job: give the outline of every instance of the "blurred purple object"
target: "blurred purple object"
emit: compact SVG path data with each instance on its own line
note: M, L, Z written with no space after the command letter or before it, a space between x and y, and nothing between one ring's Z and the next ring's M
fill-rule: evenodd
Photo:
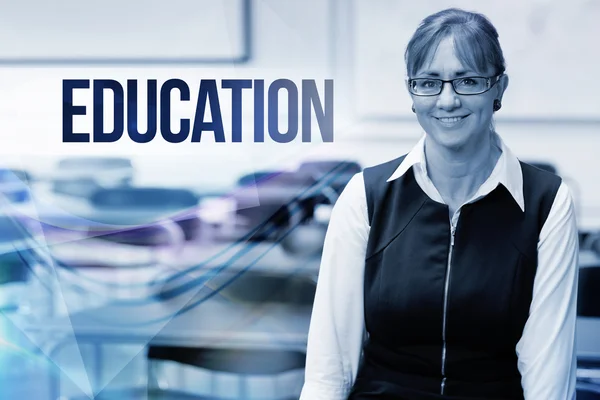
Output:
M158 220L166 218L174 221L182 230L186 240L196 239L199 234L201 226L201 222L197 215L199 198L196 194L189 190L183 189L151 188L144 188L129 187L125 188L99 189L90 197L90 204L99 212L113 213L118 212L121 218L113 223L120 225L138 224L140 213L147 213L150 225L155 225L152 220ZM158 226L148 226L144 225L100 236L102 238L122 243L140 245L156 245L165 241L168 237L163 229ZM131 215L131 220L127 219L127 214Z

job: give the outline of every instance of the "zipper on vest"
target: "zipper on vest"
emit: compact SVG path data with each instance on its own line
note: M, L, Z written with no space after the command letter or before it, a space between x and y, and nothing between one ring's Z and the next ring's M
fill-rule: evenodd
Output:
M446 379L445 373L446 353L446 324L447 318L448 296L450 279L451 265L451 261L454 243L455 227L451 222L451 229L450 242L447 267L445 279L444 296L443 316L442 337L443 341L442 354L441 371L442 379L440 389L440 394L443 395L445 387Z

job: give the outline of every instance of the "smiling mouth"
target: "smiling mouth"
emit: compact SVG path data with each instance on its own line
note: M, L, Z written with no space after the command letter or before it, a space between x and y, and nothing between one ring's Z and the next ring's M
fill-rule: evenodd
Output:
M452 123L460 121L469 116L467 115L463 116L453 117L443 117L437 118L439 117L433 117L440 121L444 123Z

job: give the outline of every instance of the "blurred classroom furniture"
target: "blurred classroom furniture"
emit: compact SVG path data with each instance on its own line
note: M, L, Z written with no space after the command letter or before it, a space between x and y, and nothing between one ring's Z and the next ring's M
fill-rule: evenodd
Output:
M295 378L278 385L280 377L304 368L307 335L324 237L332 207L346 184L362 167L358 162L339 160L306 161L293 170L256 171L239 177L230 191L221 192L154 186L136 186L130 161L117 158L103 161L116 173L104 176L102 185L94 180L100 160L63 162L60 169L71 171L53 182L48 192L30 176L18 175L29 196L4 201L0 230L3 262L0 277L25 287L30 282L29 264L61 281L59 293L69 303L66 308L37 314L35 320L21 315L29 333L47 338L50 357L58 357L71 347L89 344L94 350L89 361L93 387L98 391L103 382L110 349L125 344L140 346L146 356L144 371L138 371L146 383L114 388L109 384L96 399L187 399L202 400L226 398L248 399L260 397L271 382L270 400L290 400L298 396L302 381ZM578 348L578 398L597 399L600 392L600 332L598 272L600 268L600 230L582 232L577 342ZM61 390L61 373L51 378L51 400L69 396ZM532 164L557 174L557 166L540 160ZM187 376L205 382L192 388L190 382L174 377ZM35 226L26 245L21 242L28 229ZM28 264L11 247L23 249ZM33 250L30 240L46 240ZM74 172L85 163L80 175ZM65 334L71 330L77 339Z
M94 193L98 189L105 188L127 186L131 184L134 178L134 168L132 163L128 158L114 157L68 157L60 160L52 174L52 189L54 192L66 195L87 197Z
M0 215L0 311L5 313L8 312L19 312L19 311L35 305L29 304L27 293L28 286L27 285L32 272L29 267L21 258L15 249L15 245L22 241L26 234L24 228L16 221L11 217Z
M246 398L244 380L256 375L271 375L288 370L302 368L314 289L314 275L318 269L318 260L313 260L311 268L305 268L303 259L292 260L282 252L266 252L256 271L249 267L257 255L247 255L245 260L237 260L225 266L216 263L204 270L205 275L212 269L226 268L214 275L203 285L197 283L174 295L153 300L141 305L110 304L99 308L86 310L67 316L45 321L43 326L32 326L31 330L60 337L61 330L73 328L78 344L91 343L99 347L109 344L128 343L149 343L151 364L168 360L203 368L217 373L225 371L242 375L240 382L240 398ZM53 379L52 398L58 398L60 383ZM54 357L67 342L57 342L51 353ZM185 274L186 281L177 285L180 289L192 278ZM188 348L183 354L178 348ZM250 363L244 366L241 360L246 360ZM96 374L103 369L99 364ZM175 288L165 287L166 292ZM288 400L289 395L280 398Z
M577 364L577 398L587 400L600 399L600 254L584 250L580 255L579 283L578 287L577 336L578 357Z

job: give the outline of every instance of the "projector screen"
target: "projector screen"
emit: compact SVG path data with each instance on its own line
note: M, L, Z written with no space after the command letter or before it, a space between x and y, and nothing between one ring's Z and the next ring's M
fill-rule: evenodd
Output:
M115 0L90 1L72 0L20 0L4 4L0 13L0 63L98 62L193 62L244 61L249 55L249 0L129 0L125 1Z

